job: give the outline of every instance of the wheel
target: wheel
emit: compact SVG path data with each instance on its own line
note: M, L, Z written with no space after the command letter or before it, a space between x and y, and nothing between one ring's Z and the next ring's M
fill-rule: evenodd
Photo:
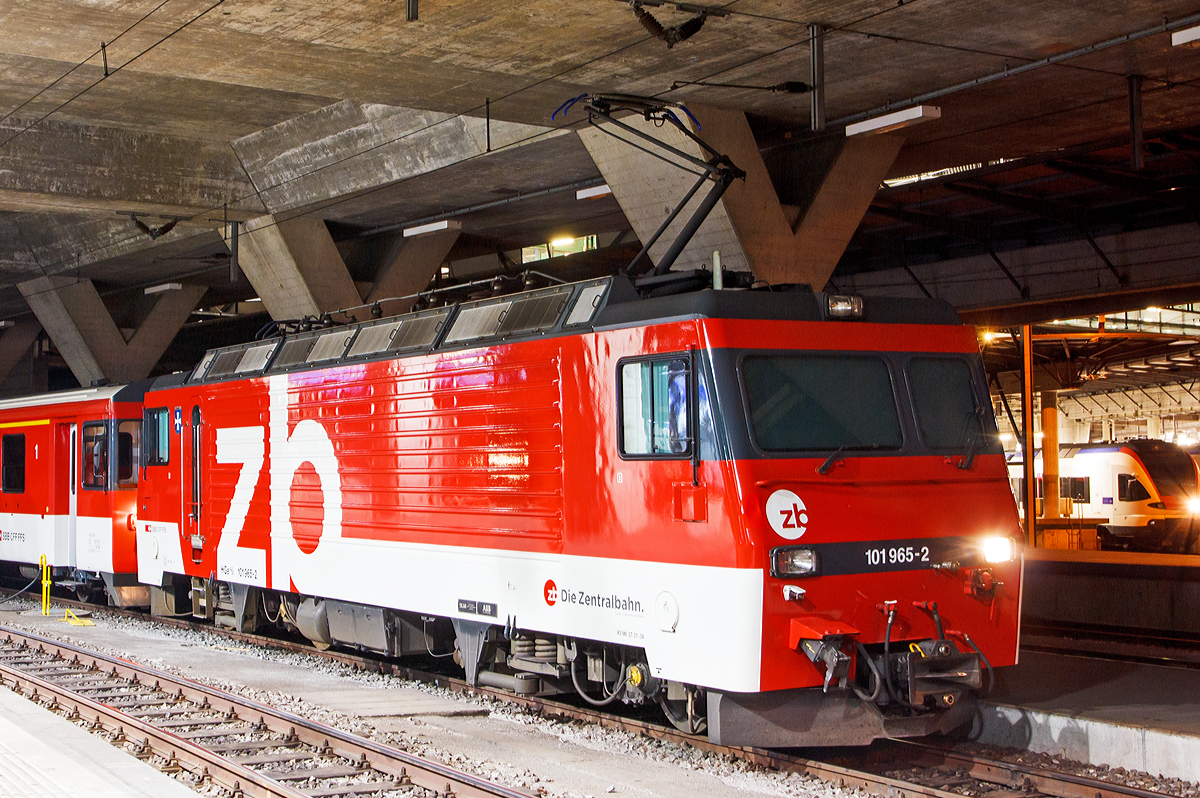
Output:
M689 699L671 700L660 694L658 701L668 721L678 730L687 734L699 735L705 733L707 729L707 718L697 714L698 710L706 705L703 691L699 689L685 688L689 694ZM689 704L691 704L691 712L689 716Z

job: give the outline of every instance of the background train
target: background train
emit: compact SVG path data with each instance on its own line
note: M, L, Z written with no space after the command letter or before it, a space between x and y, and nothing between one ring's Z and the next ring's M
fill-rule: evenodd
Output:
M990 669L1016 660L1020 586L1019 529L973 333L941 302L857 298L798 292L693 290L696 275L654 277L656 297L644 298L630 278L614 277L475 301L370 322L298 333L209 352L193 372L160 378L144 391L135 519L114 505L112 523L136 525L136 542L113 559L113 580L120 581L131 557L156 613L189 613L244 630L276 626L299 632L320 646L343 645L395 656L454 656L471 682L527 693L576 692L593 704L657 702L675 725L724 743L772 746L852 744L953 728L970 716L970 697ZM48 531L19 550L0 539L0 559L28 563L50 543ZM124 411L115 404L106 416L88 409L76 424L105 419L118 432Z
M1174 443L1151 439L1137 439L1119 443L1061 444L1059 454L1060 496L1072 499L1072 515L1105 520L1097 529L1102 547L1131 547L1148 550L1200 554L1200 474L1196 463L1186 451ZM1020 497L1023 463L1018 457L1008 465L1015 495ZM1041 481L1042 459L1040 450L1036 455L1034 469L1038 479L1037 496L1042 496Z

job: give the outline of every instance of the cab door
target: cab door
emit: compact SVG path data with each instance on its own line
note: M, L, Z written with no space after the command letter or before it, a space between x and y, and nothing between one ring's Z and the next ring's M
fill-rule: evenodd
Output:
M185 549L190 548L192 562L198 563L203 560L205 541L203 522L205 510L203 498L203 460L205 429L202 409L197 398L184 409L186 420L183 426L183 449L181 482L183 497L183 515L181 527L185 540Z

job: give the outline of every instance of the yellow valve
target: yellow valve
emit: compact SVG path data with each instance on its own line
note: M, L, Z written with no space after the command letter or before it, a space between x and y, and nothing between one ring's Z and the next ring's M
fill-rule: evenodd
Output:
M50 590L51 584L50 566L48 564L46 555L40 555L39 563L42 573L42 615L49 615Z
M918 653L922 657L926 656L917 643L913 642L914 643L910 643L909 650L913 653Z
M627 674L627 680L630 685L635 688L640 688L644 681L644 675L641 668L637 664L629 667Z

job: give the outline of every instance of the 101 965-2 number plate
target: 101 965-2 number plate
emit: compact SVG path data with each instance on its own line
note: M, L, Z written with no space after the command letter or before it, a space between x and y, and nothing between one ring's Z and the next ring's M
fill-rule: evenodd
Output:
M858 541L818 544L811 546L817 553L819 575L834 575L915 570L926 569L951 560L962 560L966 553L967 539L956 537L871 541Z

